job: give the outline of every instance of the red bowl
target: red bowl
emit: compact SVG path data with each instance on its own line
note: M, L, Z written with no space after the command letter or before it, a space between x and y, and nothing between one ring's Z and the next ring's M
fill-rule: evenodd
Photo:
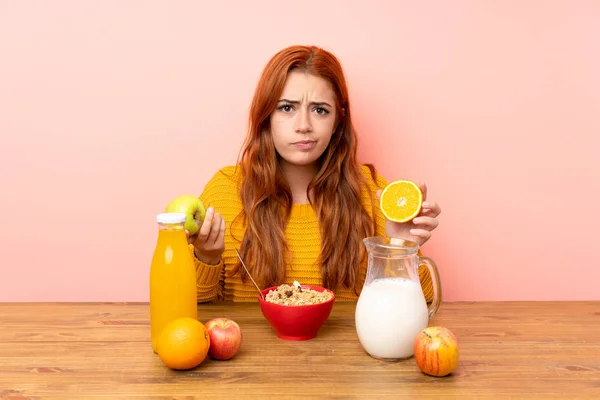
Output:
M306 340L314 338L319 330L328 318L332 310L335 298L335 294L331 291L320 286L301 285L302 288L312 289L320 292L327 291L333 293L333 298L325 302L317 304L292 306L288 305L275 304L262 299L258 294L258 299L262 313L276 333L279 338L286 340ZM277 286L261 290L266 299L266 297L270 290L277 290Z

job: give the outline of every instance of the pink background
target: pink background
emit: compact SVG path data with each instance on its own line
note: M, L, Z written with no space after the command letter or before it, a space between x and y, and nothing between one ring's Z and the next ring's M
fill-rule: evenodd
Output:
M389 180L404 178L427 181L430 198L441 203L440 226L423 250L438 261L446 300L549 300L600 299L600 265L597 254L600 194L600 5L598 1L351 1L290 2L280 1L225 2L177 1L57 1L0 1L0 208L3 212L0 228L0 301L148 301L148 269L156 238L155 216L173 196L183 193L199 194L208 178L220 167L235 162L245 132L249 103L262 67L277 50L292 44L317 44L333 51L345 65L361 144L360 160L374 162Z

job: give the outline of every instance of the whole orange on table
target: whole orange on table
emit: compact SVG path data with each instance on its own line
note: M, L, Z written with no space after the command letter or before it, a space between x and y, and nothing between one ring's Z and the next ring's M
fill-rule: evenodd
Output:
M165 326L160 335L157 342L157 354L166 366L172 369L183 370L194 368L204 361L208 353L210 346L210 338L206 327L199 321L193 318L187 317L183 317L172 321Z

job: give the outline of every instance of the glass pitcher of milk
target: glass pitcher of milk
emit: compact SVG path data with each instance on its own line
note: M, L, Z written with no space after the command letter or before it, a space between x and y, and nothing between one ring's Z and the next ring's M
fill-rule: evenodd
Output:
M368 251L368 267L364 285L356 305L355 318L356 330L361 344L367 353L375 358L390 361L405 359L414 355L413 347L414 341L419 332L428 326L429 319L434 317L441 303L441 288L437 266L432 259L418 255L419 247L417 243L401 239L390 239L382 237L370 237L362 239ZM422 264L427 266L431 276L434 292L432 304L428 307L420 284L418 269Z

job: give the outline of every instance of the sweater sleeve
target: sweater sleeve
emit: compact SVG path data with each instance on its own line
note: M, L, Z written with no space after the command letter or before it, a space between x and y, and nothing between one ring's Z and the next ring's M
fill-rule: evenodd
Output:
M194 250L194 246L190 244L190 250L195 264L196 272L197 302L209 302L218 298L220 293L223 291L224 281L223 273L225 269L225 265L222 256L218 264L212 265L203 262L196 258ZM221 171L219 171L206 184L202 193L199 197L205 206L208 207L215 204L221 195L219 189L223 183Z
M386 219L380 207L376 194L378 190L383 190L387 186L388 182L384 177L377 173L372 188L374 201L375 203L373 208L374 210L374 215L373 217L376 224L376 236L386 236Z
M189 246L194 260L196 271L197 302L208 302L213 300L217 297L219 284L224 266L223 259L221 259L217 265L211 265L207 264L197 259L194 252L194 247L191 243Z

